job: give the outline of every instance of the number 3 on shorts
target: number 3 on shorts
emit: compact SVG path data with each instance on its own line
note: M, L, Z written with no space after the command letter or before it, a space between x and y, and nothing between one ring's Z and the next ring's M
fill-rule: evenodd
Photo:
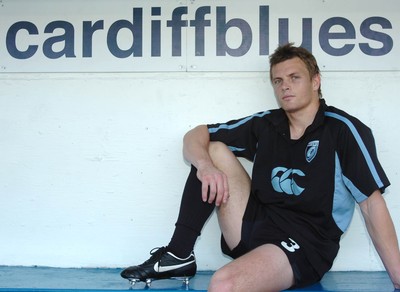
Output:
M290 242L288 243L284 241L281 242L281 244L284 248L290 252L294 252L298 249L300 249L300 247L293 239L289 238Z

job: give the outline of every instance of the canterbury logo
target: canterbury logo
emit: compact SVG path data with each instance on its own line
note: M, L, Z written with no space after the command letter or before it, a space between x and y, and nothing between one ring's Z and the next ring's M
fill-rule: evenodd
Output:
M306 176L301 170L292 169L288 169L284 167L277 167L272 170L271 177L271 182L274 190L280 193L284 193L288 195L294 195L299 196L305 189L301 187L295 182L295 176Z

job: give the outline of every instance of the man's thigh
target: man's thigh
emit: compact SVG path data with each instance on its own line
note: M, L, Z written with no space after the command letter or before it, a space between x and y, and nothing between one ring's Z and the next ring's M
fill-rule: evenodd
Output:
M294 283L294 278L293 271L287 256L280 248L272 244L265 244L260 246L240 257L234 260L216 272L211 281L209 291L279 291L290 288Z
M215 166L227 175L229 190L229 198L227 203L221 205L218 210L218 216L219 224L225 240L230 249L232 249L241 241L242 220L248 201L250 193L251 183L250 177L241 163L237 158L225 144L218 142L212 142L210 145L209 152Z
M242 225L241 239L238 245L232 248L228 246L223 236L221 240L221 247L223 252L227 255L235 259L240 259L248 254L252 254L252 251L265 246L272 246L280 251L279 253L283 253L288 261L295 280L295 287L303 287L315 283L319 281L324 271L319 268L318 273L315 268L310 262L308 256L314 249L309 245L304 243L304 238L299 238L294 234L288 234L285 228L278 227L269 217L267 211L255 200L253 196L250 196Z

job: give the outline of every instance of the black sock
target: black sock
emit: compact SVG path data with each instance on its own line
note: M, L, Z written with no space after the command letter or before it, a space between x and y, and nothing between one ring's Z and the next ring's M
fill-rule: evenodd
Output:
M216 205L203 202L201 195L201 183L197 176L197 169L192 165L183 193L178 218L175 226L175 230L168 246L168 249L177 256L183 258L187 257L194 248L198 236L200 236L202 228L212 213Z

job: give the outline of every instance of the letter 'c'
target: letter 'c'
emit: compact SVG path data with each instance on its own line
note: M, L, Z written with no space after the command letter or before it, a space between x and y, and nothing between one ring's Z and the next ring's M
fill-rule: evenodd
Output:
M38 49L38 45L29 45L25 51L22 51L17 48L17 35L20 30L25 30L31 35L38 35L38 29L33 23L25 21L21 21L13 24L9 29L6 36L6 44L7 50L11 56L17 59L27 59L31 57L35 54Z

